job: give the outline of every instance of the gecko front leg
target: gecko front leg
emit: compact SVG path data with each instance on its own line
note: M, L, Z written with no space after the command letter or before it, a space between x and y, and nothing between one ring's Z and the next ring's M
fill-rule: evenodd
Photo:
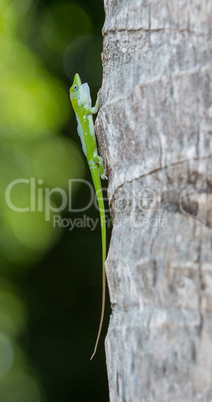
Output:
M97 97L96 103L94 107L89 108L85 108L85 115L87 116L89 114L96 114L98 110L99 106L99 97Z

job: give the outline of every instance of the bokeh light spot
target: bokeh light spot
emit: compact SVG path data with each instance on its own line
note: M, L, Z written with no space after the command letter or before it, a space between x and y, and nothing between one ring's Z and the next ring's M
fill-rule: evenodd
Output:
M85 171L85 165L83 161L82 154L77 146L69 139L64 138L56 136L48 136L45 140L37 144L34 149L33 163L33 167L35 174L38 178L43 180L46 185L52 188L55 187L60 186L61 188L68 189L69 180L73 178L81 177Z
M1 331L10 335L16 336L20 333L25 329L26 321L26 313L25 308L23 303L18 296L10 291L5 290L3 285L0 290L0 331Z
M86 73L86 79L89 83L89 86L101 86L102 69L100 53L102 46L102 42L100 38L93 35L85 35L77 38L70 42L64 51L63 62L64 69L67 75L70 79L72 81L75 73L78 72L82 78Z
M8 382L1 384L0 391L0 400L3 402L41 402L41 394L39 388L34 379L30 376L21 371L13 373L10 377Z
M52 49L55 52L59 52L63 51L65 46L69 43L71 39L77 36L87 34L91 34L93 30L92 23L89 16L83 8L76 4L65 1L57 1L43 14L41 22L41 31L46 42ZM52 20L50 17L50 12L52 16ZM49 27L49 33L48 31L46 27ZM52 22L53 19L54 25Z
M8 337L2 333L0 331L0 380L9 372L12 366L14 357L13 353L13 349L10 341Z

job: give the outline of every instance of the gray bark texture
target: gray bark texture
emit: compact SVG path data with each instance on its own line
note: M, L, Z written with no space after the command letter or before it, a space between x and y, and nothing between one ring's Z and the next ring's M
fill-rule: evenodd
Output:
M212 0L104 0L106 17L103 29L104 44L102 57L103 65L103 79L100 109L96 124L100 150L106 164L109 181L108 194L113 223L113 230L106 265L106 269L112 310L106 342L106 358L111 402L181 402L212 401Z

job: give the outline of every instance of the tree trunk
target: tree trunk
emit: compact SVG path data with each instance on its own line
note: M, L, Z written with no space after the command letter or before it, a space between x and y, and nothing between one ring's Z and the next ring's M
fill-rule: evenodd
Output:
M105 0L106 21L103 30L104 41L103 56L103 80L100 110L97 121L97 133L101 153L105 159L109 180L108 194L113 223L112 236L106 266L112 311L106 342L106 355L110 394L110 402L145 402L179 402L212 401L212 157L212 2L208 0L174 0L170 1L144 0Z

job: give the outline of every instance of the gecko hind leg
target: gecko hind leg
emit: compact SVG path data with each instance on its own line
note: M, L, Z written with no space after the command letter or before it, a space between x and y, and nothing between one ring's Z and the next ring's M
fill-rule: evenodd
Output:
M98 165L100 170L100 175L103 180L106 179L107 179L107 178L104 167L103 162L103 160L101 156L97 155L92 158L94 162L94 163Z

